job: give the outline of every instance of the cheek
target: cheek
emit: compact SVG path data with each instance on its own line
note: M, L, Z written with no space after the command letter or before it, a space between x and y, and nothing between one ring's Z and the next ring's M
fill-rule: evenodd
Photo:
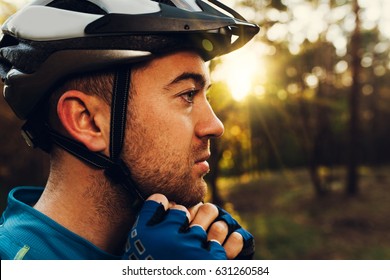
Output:
M178 150L186 149L191 146L192 139L194 136L194 126L190 115L185 114L175 111L175 109L166 105L164 106L149 106L147 112L146 110L142 117L142 123L145 124L145 129L152 138L151 142L158 146L155 148L160 148L164 145L167 149L169 146L173 147L169 150L173 149ZM161 109L165 107L165 111Z
M192 139L193 135L192 124L188 119L170 114L157 115L156 111L150 110L147 113L139 114L129 121L124 152L125 160L131 168L136 180L143 182L144 178L149 178L153 174L164 174L163 177L170 178L167 174L187 174L189 165L193 159L192 151L193 149Z
M171 161L173 157L177 160L181 158L187 158L191 150L192 144L192 138L193 132L190 125L185 122L181 122L177 119L170 121L167 119L161 119L148 128L149 132L148 134L151 136L150 142L151 150L154 150L154 154L155 158L162 157L167 160L169 159Z

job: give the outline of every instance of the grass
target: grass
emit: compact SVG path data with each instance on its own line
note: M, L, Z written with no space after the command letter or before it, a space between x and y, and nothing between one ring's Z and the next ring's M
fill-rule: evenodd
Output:
M332 170L332 177L328 184L329 193L321 198L316 197L310 182L308 174L305 170L293 170L281 172L267 172L253 176L244 176L240 178L230 179L223 178L219 182L221 192L225 200L229 202L226 207L238 214L237 218L254 234L256 243L256 259L355 259L390 259L390 224L387 219L390 212L390 166L380 168L361 168L360 175L359 194L354 197L346 197L343 188L345 175L342 169Z

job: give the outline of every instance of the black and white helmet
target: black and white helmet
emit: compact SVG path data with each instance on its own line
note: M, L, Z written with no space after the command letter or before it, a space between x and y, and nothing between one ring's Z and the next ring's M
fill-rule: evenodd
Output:
M156 54L187 48L197 50L206 60L229 52L242 46L252 38L259 30L257 26L246 21L240 15L215 0L210 1L233 15L229 16L200 0L65 0L38 0L27 6L8 19L2 28L4 34L0 47L0 74L5 84L4 97L19 118L26 119L55 84L70 74L95 70L118 64L122 64L144 59ZM233 43L233 38L237 38Z
M122 161L120 155L123 142L125 120L123 113L126 109L129 86L128 79L132 63L150 59L157 55L180 50L195 50L206 60L232 51L244 45L258 33L260 27L247 21L235 11L216 0L38 0L26 6L8 19L2 27L3 36L0 42L0 75L4 82L4 97L17 116L27 121L22 130L28 141L48 151L48 141L56 144L83 160L99 168L105 169L107 176L126 187L134 196L133 206L136 210L142 204L143 198L132 178L129 170ZM53 89L71 75L114 68L118 70L113 91L111 118L111 140L109 157L90 151L80 144L55 132L37 117Z

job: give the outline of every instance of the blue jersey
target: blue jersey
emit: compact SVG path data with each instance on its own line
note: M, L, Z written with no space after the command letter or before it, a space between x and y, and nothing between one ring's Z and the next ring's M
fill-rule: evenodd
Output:
M75 234L32 207L30 206L36 203L43 191L43 187L19 187L12 190L9 194L8 201L8 205L1 218L0 223L0 256L2 260L11 259L19 259L52 260L60 259L63 260L78 260L87 259L91 260L112 259L120 259L122 256L114 256L103 251L85 239Z

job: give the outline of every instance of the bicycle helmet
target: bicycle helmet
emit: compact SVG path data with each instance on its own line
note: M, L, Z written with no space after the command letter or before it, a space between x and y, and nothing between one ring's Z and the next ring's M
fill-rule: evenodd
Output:
M260 27L247 21L235 11L216 0L203 1L197 0L37 0L26 6L8 19L2 27L3 36L0 43L0 75L4 82L4 97L17 116L27 121L21 130L29 142L48 151L48 142L53 142L83 160L97 167L105 169L107 175L118 183L126 187L134 196L134 209L138 209L143 200L142 195L131 177L130 171L120 158L124 135L125 116L129 87L129 79L132 63L150 59L155 56L174 51L189 49L196 51L206 60L228 53L244 45L258 33ZM115 66L118 71L115 75L112 97L110 157L91 152L82 145L54 131L37 116L55 87L71 75L107 69Z

